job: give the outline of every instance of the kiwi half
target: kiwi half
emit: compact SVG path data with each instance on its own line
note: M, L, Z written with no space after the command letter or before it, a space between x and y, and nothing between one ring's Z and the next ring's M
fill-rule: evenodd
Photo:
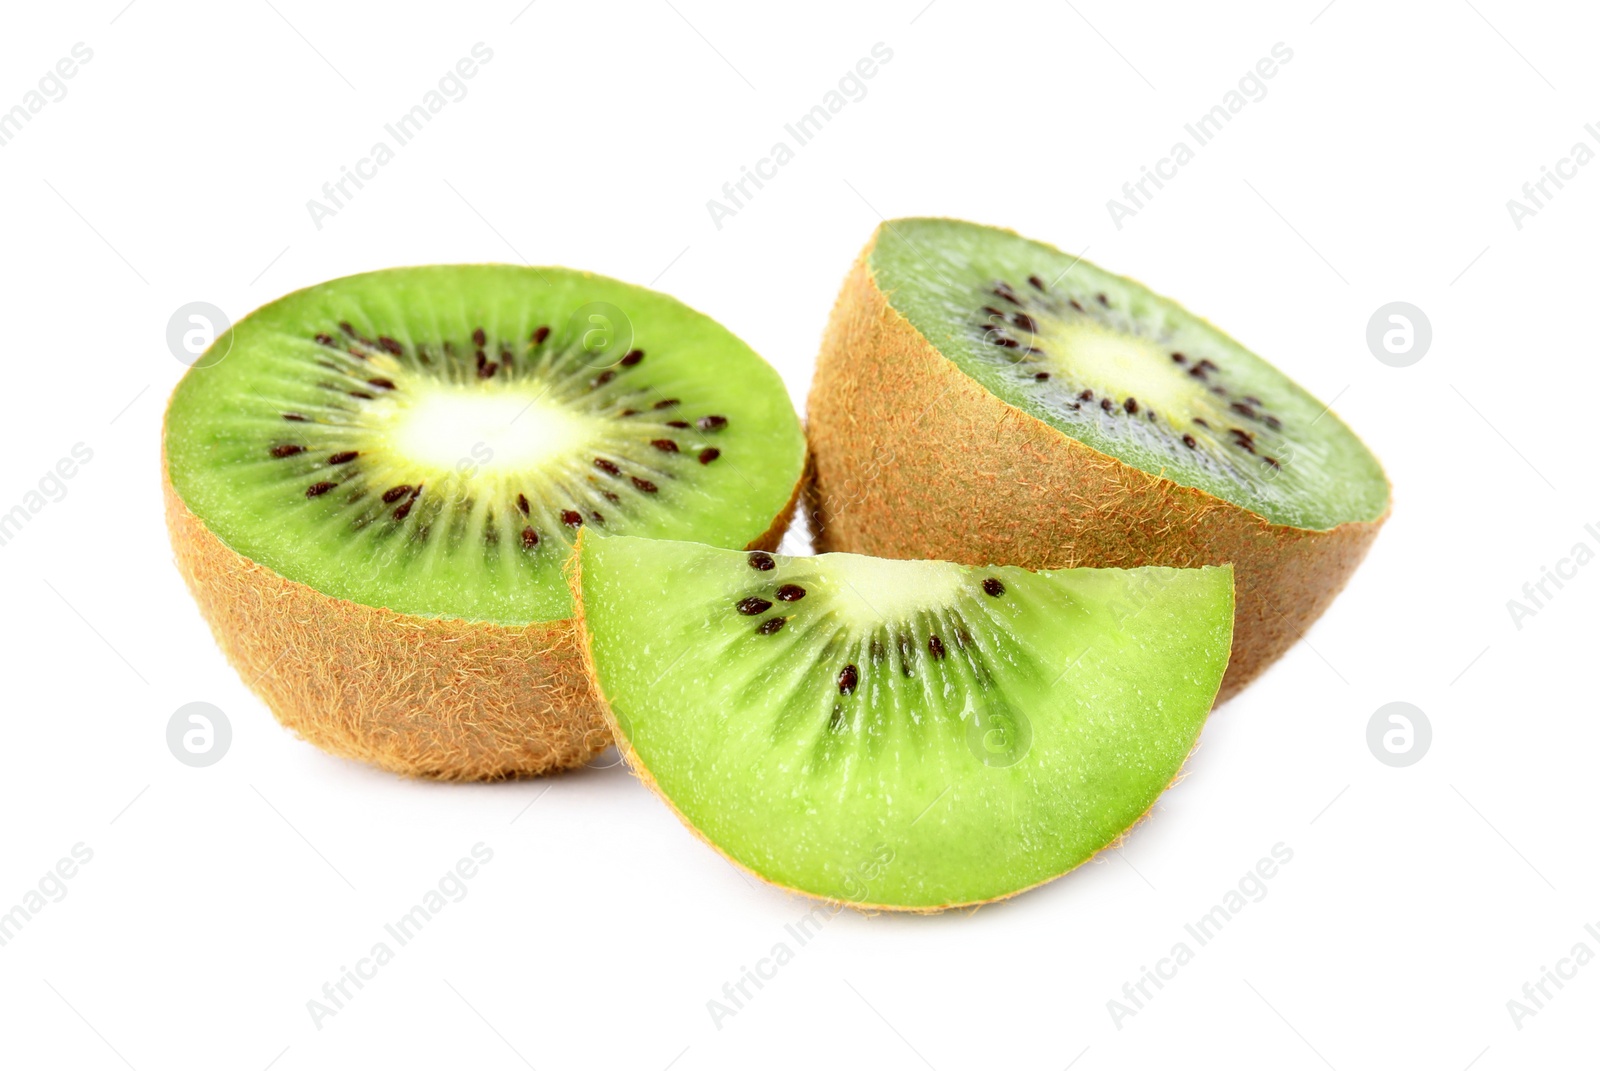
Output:
M538 773L584 762L610 743L578 653L564 565L580 529L692 538L731 549L775 545L788 521L804 465L804 437L781 379L755 353L714 321L657 292L566 269L476 265L398 269L348 277L293 293L256 311L226 332L180 382L167 410L163 459L167 516L180 569L229 659L285 725L330 751L405 773L444 778L479 778Z
M586 534L580 539L574 578L588 661L617 741L630 765L699 836L736 863L767 881L817 897L864 907L929 911L1003 898L1063 874L1111 843L1140 818L1175 777L1197 739L1226 668L1233 621L1231 568L1043 571L829 554L804 559L721 550L695 544Z
M1235 564L1238 602L1233 654L1221 699L1243 687L1293 644L1345 584L1389 512L1389 486L1379 463L1340 419L1284 375L1209 324L1138 284L1012 232L952 220L902 219L882 225L848 276L827 328L809 401L808 432L814 456L811 517L820 548L904 558L946 558L971 564L995 561L1033 567Z

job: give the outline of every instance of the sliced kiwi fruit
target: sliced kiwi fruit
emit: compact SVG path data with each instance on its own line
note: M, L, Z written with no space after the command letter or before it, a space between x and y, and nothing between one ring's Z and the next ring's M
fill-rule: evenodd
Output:
M972 565L995 561L1035 568L1236 565L1239 617L1223 699L1250 681L1293 644L1340 590L1365 553L1389 510L1389 484L1379 463L1337 415L1258 356L1168 299L1052 247L1003 230L953 220L905 218L882 225L847 278L825 335L808 407L808 432L814 454L811 517L820 548L903 558L947 558Z
M1233 621L1231 568L1044 571L834 554L799 559L677 542L584 533L573 572L588 663L627 762L698 835L731 860L767 881L817 897L864 907L931 911L1003 898L1061 875L1096 854L1141 818L1176 775L1197 740L1227 666Z
M407 268L353 276L296 292L259 309L222 335L179 383L167 411L164 446L167 512L178 563L225 652L286 725L330 750L409 774L476 779L540 772L584 762L609 743L578 653L564 566L581 529L692 539L732 548L775 546L790 515L805 459L803 432L776 372L726 329L666 295L566 269L474 265Z

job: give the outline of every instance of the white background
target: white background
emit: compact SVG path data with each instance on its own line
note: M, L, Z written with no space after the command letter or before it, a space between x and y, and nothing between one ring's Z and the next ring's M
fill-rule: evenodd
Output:
M1597 166L1587 166L1518 230L1505 204L1600 121L1594 14L1577 5L1451 0L1133 5L1069 2L756 5L694 0L356 4L105 0L13 6L0 39L0 107L14 104L79 41L94 57L0 154L6 349L0 513L81 441L94 457L0 554L5 607L5 746L0 911L82 842L94 857L0 952L0 1064L86 1068L576 1067L1007 1067L1519 1068L1593 1066L1600 965L1587 965L1519 1029L1506 1005L1600 921L1592 779L1599 736L1593 671L1600 565L1586 566L1518 629L1506 605L1580 542L1600 550L1594 435ZM839 914L720 1029L707 1008L812 905L748 880L696 840L622 768L474 788L413 783L325 756L281 729L223 661L172 565L159 503L158 436L163 401L184 369L164 343L173 310L201 299L237 315L299 286L361 270L411 263L498 260L583 267L667 291L721 320L782 370L798 405L838 282L882 215L943 214L1009 226L1146 281L1229 329L1335 407L1386 463L1396 511L1352 584L1301 645L1212 718L1186 778L1117 852L1007 904L931 918ZM320 1030L306 1005L480 840L495 854L455 903ZM714 227L705 205L879 42L894 52L867 89L735 216ZM305 207L480 40L494 56L453 103L319 231ZM1155 199L1117 229L1105 207L1279 41L1294 59ZM1107 1006L1280 840L1294 860L1138 1014L1115 1024ZM1432 349L1412 368L1385 367L1364 342L1372 311L1395 299L1417 304L1433 322ZM220 764L192 770L167 751L166 721L191 700L221 706L235 735ZM1396 770L1368 752L1367 719L1396 699L1422 707L1435 734L1424 760Z

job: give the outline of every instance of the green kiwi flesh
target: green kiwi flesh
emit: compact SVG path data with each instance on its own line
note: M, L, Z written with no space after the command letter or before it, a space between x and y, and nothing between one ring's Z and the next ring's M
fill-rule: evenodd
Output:
M594 275L557 268L472 265L405 268L352 276L299 291L259 309L223 335L175 390L164 442L171 482L189 509L238 554L331 596L407 614L516 625L571 617L572 603L561 569L581 526L744 548L764 536L789 503L804 464L804 437L785 389L775 371L723 327L665 295Z
M1132 280L1108 273L1081 259L1005 230L945 219L901 219L886 225L869 256L872 275L892 306L945 357L997 397L1103 454L1252 511L1275 524L1315 530L1379 519L1388 509L1389 487L1379 462L1336 415L1282 373L1207 322Z
M1228 662L1233 618L1232 568L1077 569L1048 572L835 554L797 558L669 541L587 534L579 542L575 575L587 658L615 737L634 769L712 846L762 879L824 899L872 907L928 911L1005 897L1063 874L1093 856L1141 818L1175 777L1198 737Z

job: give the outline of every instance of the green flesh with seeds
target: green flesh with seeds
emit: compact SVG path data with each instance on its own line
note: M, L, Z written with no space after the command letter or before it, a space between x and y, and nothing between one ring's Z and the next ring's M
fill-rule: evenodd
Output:
M571 595L560 571L580 526L743 548L764 534L788 503L804 462L804 437L782 382L774 371L726 329L667 296L600 277L561 269L481 265L399 269L343 278L289 295L258 310L225 333L177 387L167 418L166 451L171 481L189 509L237 553L329 595L410 614L522 624L571 616Z
M947 358L996 396L1094 449L1255 512L1273 523L1323 531L1346 522L1374 521L1388 509L1388 484L1377 461L1345 424L1287 377L1203 320L1139 285L1051 247L1001 230L951 220L904 219L884 227L869 258L874 278L896 309Z
M585 632L596 677L623 740L660 791L693 828L728 856L770 881L824 898L889 907L934 908L998 898L1055 877L1083 862L1138 820L1175 776L1198 737L1228 662L1233 607L1231 567L1045 572L832 554L806 558L724 551L687 543L586 535L579 552Z

